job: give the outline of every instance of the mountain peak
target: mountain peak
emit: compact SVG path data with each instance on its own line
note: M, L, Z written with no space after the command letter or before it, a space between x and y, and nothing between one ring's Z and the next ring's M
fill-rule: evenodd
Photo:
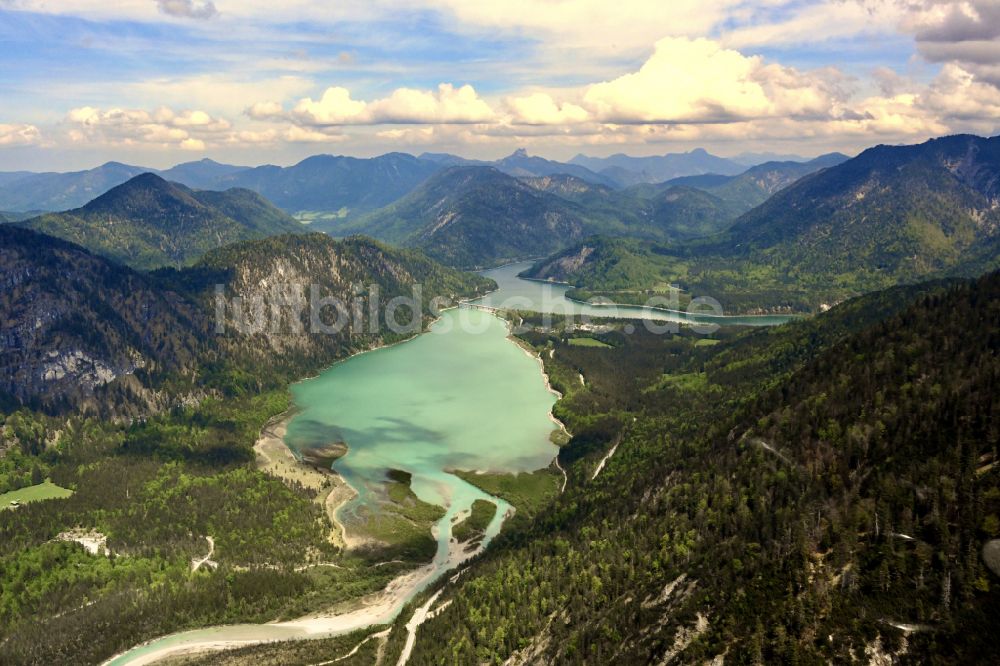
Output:
M526 149L522 147L515 150L508 158L525 158L529 157L528 153Z

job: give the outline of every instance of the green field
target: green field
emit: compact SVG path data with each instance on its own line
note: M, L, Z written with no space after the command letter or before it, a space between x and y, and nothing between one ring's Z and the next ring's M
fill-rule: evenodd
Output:
M46 480L45 482L36 485L5 493L0 495L0 510L12 508L10 503L16 501L22 503L68 497L74 492L54 484L50 481Z
M612 346L608 344L596 339L588 337L579 337L577 338L572 338L568 340L568 344L575 346L600 348L609 348Z

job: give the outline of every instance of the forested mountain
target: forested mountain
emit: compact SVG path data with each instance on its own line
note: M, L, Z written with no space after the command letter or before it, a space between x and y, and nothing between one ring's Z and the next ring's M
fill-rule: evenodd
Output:
M888 274L920 273L969 260L976 254L980 243L994 236L999 219L993 202L1000 193L1000 137L988 139L962 134L911 146L879 146L867 150L852 160L804 179L737 221L730 234L732 245L806 253L823 262L856 262L869 257L872 268Z
M490 165L503 172L516 177L540 177L558 175L572 176L593 184L614 187L620 185L616 180L597 173L586 167L571 163L558 162L535 156L529 156L525 149L519 149L510 155L494 162Z
M710 235L728 227L743 210L703 190L689 187L673 187L640 196L564 174L517 179L490 167L459 166L446 168L398 202L340 227L340 233L363 233L392 242L424 249L429 255L447 264L464 267L494 265L509 260L555 251L593 233L661 240L683 240Z
M612 292L617 290L648 289L660 282L669 274L669 264L663 254L664 250L657 244L644 242L633 239L617 239L604 236L593 236L539 261L521 275L525 277L567 283L589 291Z
M366 319L329 335L311 330L311 311L306 307L288 310L284 299L300 294L308 303L312 284L319 298L333 296L348 304L359 289L382 303L395 296L409 296L412 285L422 284L424 316L431 297L453 299L486 290L490 281L441 267L417 252L390 248L364 238L336 241L323 234L294 234L228 246L209 254L191 268L142 274L95 255L70 243L12 225L1 225L0 267L6 282L0 300L0 320L5 321L0 346L4 402L61 411L72 408L99 413L133 413L160 409L192 392L265 390L319 368L351 351L394 338L383 321ZM226 305L224 332L217 329L215 287L222 287ZM236 297L242 298L243 309L237 312Z
M208 250L225 244L264 236L305 230L302 225L252 191L233 188L224 192L195 191L176 183L171 183L154 174L139 175L109 191L80 208L61 213L48 214L23 222L23 226L77 243L94 251L138 269L148 269L166 265L184 266Z
M1000 472L995 464L1000 438L997 394L1000 305L1000 273L972 282L926 285L872 294L800 323L737 335L721 330L713 347L696 344L696 336L610 333L599 336L612 349L570 345L564 334L528 332L522 336L539 350L556 388L565 392L556 412L575 436L558 456L570 479L564 494L533 523L509 534L454 585L444 585L436 614L421 626L411 663L509 663L707 663L723 655L726 663L845 663L880 658L926 663L985 663L991 659L1000 601L1000 570L991 571L983 558L983 543L1000 535ZM395 627L399 647L407 613Z
M275 381L288 383L354 351L405 338L422 330L434 314L430 309L432 299L441 298L446 305L483 293L495 286L490 279L440 266L418 250L398 249L361 236L337 241L322 233L279 236L227 246L208 254L189 270L160 272L166 281L176 280L187 293L193 293L206 310L216 311L215 284L224 284L226 333L214 342L227 366L241 382L250 381L241 390L274 388ZM421 311L415 321L405 307L398 313L399 324L413 323L408 330L396 333L388 329L383 306L395 297L420 296ZM333 306L313 313L309 299L338 298L344 311L336 312ZM245 369L269 366L269 377L255 377ZM364 306L360 315L348 313L356 299ZM282 318L275 318L274 312L284 313ZM336 329L320 328L319 323Z
M567 242L583 236L589 223L584 208L550 193L541 191L490 167L451 167L437 174L413 192L394 204L358 221L355 230L389 241L423 249L432 257L450 265L463 266L493 265L504 260L555 250Z
M215 189L221 180L236 173L250 169L251 167L223 164L207 158L201 160L182 163L165 170L159 171L150 170L168 181L181 183L189 187L197 189Z
M714 195L740 208L745 212L761 204L773 195L805 176L826 168L838 165L850 159L841 153L830 153L805 162L769 162L755 166L725 182L703 188Z
M938 139L916 146L878 146L852 159L799 179L735 221L730 229L712 237L681 244L627 248L628 262L645 264L644 274L655 274L657 282L673 282L692 295L714 296L730 311L817 310L848 297L898 283L949 275L973 276L1000 264L1000 210L995 205L1000 187L1000 137L988 139L965 135ZM575 275L557 267L566 262L556 261L551 272L539 272L598 291L612 291L611 280L602 282L600 270L573 263ZM581 246L570 247L554 259L580 254ZM632 288L647 289L654 285L642 282Z
M235 187L249 189L262 195L287 212L318 211L352 215L384 206L399 198L440 168L439 164L400 153L390 153L370 159L325 155L316 155L289 167L266 165L254 168L223 164L208 159L180 164L165 170L131 166L112 162L90 170L68 173L36 173L22 172L0 173L0 210L24 211L35 210L55 211L79 207L132 178L143 173L154 173L167 180L197 189L223 190Z
M522 148L505 157L494 161L469 159L446 153L422 153L420 159L431 161L443 167L466 166L483 166L492 167L505 174L520 178L541 178L551 176L570 176L594 185L616 188L620 185L615 179L599 174L584 166L551 160L529 154Z

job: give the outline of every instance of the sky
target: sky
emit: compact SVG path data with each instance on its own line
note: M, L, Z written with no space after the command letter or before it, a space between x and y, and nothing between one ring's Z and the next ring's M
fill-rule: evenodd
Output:
M206 157L235 164L291 164L316 153L369 156L390 152L449 152L476 158L495 159L520 148L554 159L618 153L649 155L703 148L727 157L749 151L812 156L836 150L852 154L877 143L912 143L960 131L992 136L1000 131L1000 0L325 0L0 0L0 170L65 170L89 168L110 160L159 168Z

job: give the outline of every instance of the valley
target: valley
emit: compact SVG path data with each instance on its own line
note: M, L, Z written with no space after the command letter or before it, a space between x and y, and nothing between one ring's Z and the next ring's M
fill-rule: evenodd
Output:
M978 656L988 648L962 627L987 623L996 602L989 544L998 537L995 414L996 229L992 216L994 139L951 137L915 147L880 147L851 160L838 155L623 186L621 170L559 172L559 163L519 154L491 165L446 160L383 206L304 225L253 192L197 190L142 173L75 210L0 224L5 282L0 487L16 503L1 511L0 661L15 663L311 663L343 658L344 663L500 663L645 663L680 652L690 661L744 653L761 662L847 660L882 650L902 659L920 650ZM320 159L307 163L315 177L361 163ZM391 325L390 305L409 296L406 326ZM329 224L340 240L311 230ZM878 227L857 230L878 212Z

